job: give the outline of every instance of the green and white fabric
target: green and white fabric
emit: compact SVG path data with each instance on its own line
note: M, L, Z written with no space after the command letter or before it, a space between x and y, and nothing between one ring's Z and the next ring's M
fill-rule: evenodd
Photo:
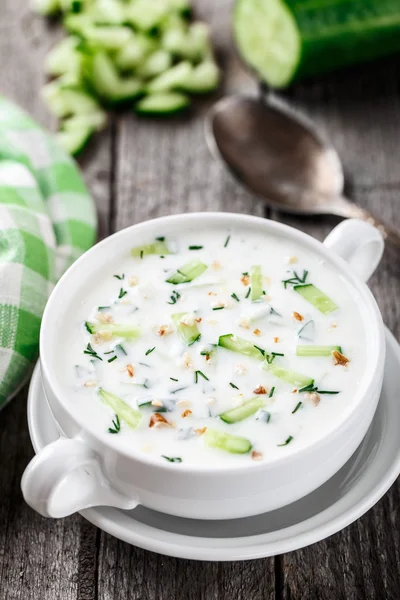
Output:
M12 397L26 380L38 355L40 321L47 299L56 281L68 266L95 242L96 228L95 209L76 164L57 144L51 135L43 130L19 108L0 96L0 408Z

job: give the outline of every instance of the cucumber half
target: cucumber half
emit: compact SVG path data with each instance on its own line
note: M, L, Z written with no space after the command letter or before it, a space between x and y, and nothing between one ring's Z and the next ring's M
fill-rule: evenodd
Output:
M209 428L207 428L204 437L205 444L210 447L218 448L227 452L237 454L246 454L251 451L252 446L251 442L246 438Z
M340 67L384 56L400 50L400 8L397 0L363 0L359 3L352 0L237 0L233 18L234 35L240 55L257 73L263 81L273 87L282 88L292 83L297 78L327 72Z

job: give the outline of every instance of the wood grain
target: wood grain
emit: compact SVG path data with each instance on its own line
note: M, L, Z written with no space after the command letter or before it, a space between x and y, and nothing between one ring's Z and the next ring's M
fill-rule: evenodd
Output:
M79 516L56 521L43 519L24 504L19 488L22 471L33 454L26 427L26 389L1 414L0 443L0 600L228 600L391 600L398 597L400 553L399 488L398 482L372 510L344 531L308 548L274 559L227 563L196 562L165 557L127 545L94 527ZM190 116L167 121L138 120L132 114L111 115L108 130L97 137L79 161L98 208L101 237L136 222L166 214L202 210L226 210L267 216L263 202L242 189L211 157L204 139L203 116L215 97L199 101ZM348 195L400 227L398 145L400 119L398 87L399 71L398 60L390 59L375 66L368 65L299 85L288 92L287 99L300 109L312 116L337 148L345 166ZM31 14L25 0L3 0L0 24L0 91L18 102L44 125L55 127L38 95L44 79L42 68L45 53L60 34L60 29ZM233 0L196 0L197 14L211 23L226 81L219 94L237 92L256 93L256 84L243 69L232 47L228 18ZM398 258L387 251L381 267L370 281L388 327L400 337L400 271ZM322 239L339 220L332 217L300 219L272 213L272 218L281 220Z

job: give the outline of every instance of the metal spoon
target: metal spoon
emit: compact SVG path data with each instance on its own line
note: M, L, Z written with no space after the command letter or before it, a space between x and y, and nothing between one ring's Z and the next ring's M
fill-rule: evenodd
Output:
M307 214L330 214L363 219L375 225L387 240L400 247L400 230L383 223L380 219L343 196L344 177L340 160L335 150L320 136L311 122L276 99L267 99L238 96L232 96L221 100L210 109L206 119L206 137L210 150L216 158L222 158L233 174L253 192L262 197L267 205L287 212Z

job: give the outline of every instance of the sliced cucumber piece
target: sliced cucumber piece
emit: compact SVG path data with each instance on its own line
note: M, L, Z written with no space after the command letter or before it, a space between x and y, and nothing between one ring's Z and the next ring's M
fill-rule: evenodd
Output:
M50 16L55 14L61 10L60 0L34 0L33 4L34 10L41 14L46 16Z
M115 63L118 68L123 71L134 69L143 62L146 57L157 49L157 42L152 38L139 34L132 34L132 38L115 54Z
M113 336L118 337L122 337L128 339L136 338L140 337L141 332L139 327L131 325L126 324L106 323L105 324L101 323L85 322L85 327L89 333L94 334L101 332L110 332Z
M153 94L140 100L134 105L134 109L137 114L145 116L168 116L182 111L190 106L190 101L189 97L183 94L174 92L166 93Z
M63 23L65 27L69 32L78 34L84 37L84 33L85 29L86 29L94 24L93 20L90 17L87 13L74 14L72 13L67 13L63 19Z
M207 428L204 437L205 444L210 447L218 448L227 452L237 454L245 454L251 451L252 445L248 439L243 437L223 432L215 429Z
M189 17L191 13L191 4L189 0L168 0L169 7L173 10L177 12L179 14L185 17Z
M209 37L209 28L207 24L199 22L193 24L188 28L183 27L179 24L175 26L166 27L161 42L163 47L176 56L180 58L186 59L192 62L197 62L212 55Z
M161 24L163 20L168 14L170 7L167 0L146 0L135 0L135 2L128 4L126 8L125 17L128 22L132 24L138 29L142 31L147 32L155 28Z
M99 105L93 97L84 91L77 88L65 86L59 80L55 80L42 88L42 96L52 113L56 116L60 118L73 114L88 114L99 109Z
M84 28L83 33L85 39L90 45L103 50L112 51L119 50L125 46L132 38L132 32L130 28L122 26L91 26Z
M219 70L214 61L205 61L194 67L191 74L186 81L181 83L180 89L196 94L206 93L212 91L217 88L219 82L220 76Z
M152 243L140 246L133 248L131 251L132 256L141 258L147 255L166 255L171 253L167 245L164 241L156 241Z
M201 335L196 322L192 325L186 325L182 323L182 319L186 316L188 316L188 313L176 313L171 315L172 320L178 331L181 337L187 345L191 345L199 339Z
M172 57L170 53L165 50L161 49L150 54L137 69L138 76L146 79L148 78L155 77L167 71L171 67L172 61Z
M339 308L334 301L330 299L327 295L317 288L312 284L307 284L303 285L297 285L292 288L309 302L317 308L321 312L325 314L335 311Z
M60 126L61 131L66 131L70 132L75 131L81 128L90 127L94 131L99 131L105 127L107 122L107 112L98 109L90 113L78 113L69 118L62 121Z
M52 48L46 58L46 72L55 76L72 73L73 74L78 74L81 66L81 55L77 50L80 41L78 37L74 36L67 36Z
M142 91L142 84L140 80L135 77L121 78L111 58L104 52L96 52L85 56L83 63L83 74L89 86L104 100L110 103L117 103L130 100L138 96Z
M108 25L121 25L125 23L126 19L126 7L123 2L112 0L97 0L94 2L89 0L88 5L88 13L94 23Z
M341 353L343 352L340 346L328 346L306 345L300 345L296 346L296 356L312 357L327 356L331 356L332 352L337 351Z
M267 361L264 365L264 369L270 372L278 378L288 383L293 385L298 388L305 387L314 384L314 379L302 374L280 367L273 363L268 365Z
M228 350L242 354L261 361L265 359L266 352L262 349L257 347L250 342L244 339L239 337L232 334L225 334L227 335L220 336L218 341L218 345Z
M262 282L262 275L261 266L257 265L252 267L251 274L251 297L252 303L261 299L263 295Z
M244 402L241 406L236 407L223 413L219 415L220 419L229 424L235 423L243 420L256 413L259 409L263 407L265 402L263 398L256 397Z
M164 92L176 89L178 89L189 79L193 69L192 65L188 61L183 61L172 67L151 81L147 86L147 92L150 94Z
M107 391L102 388L98 390L99 395L106 404L118 415L119 419L123 421L130 427L134 429L140 424L142 417L141 413L128 405L125 401L111 393Z
M194 259L181 267L172 275L165 281L172 284L177 284L189 282L198 277L207 269L207 265L206 265L199 260Z
M89 125L83 125L78 128L67 129L63 129L55 134L55 138L61 147L73 157L83 150L92 135L95 129Z

